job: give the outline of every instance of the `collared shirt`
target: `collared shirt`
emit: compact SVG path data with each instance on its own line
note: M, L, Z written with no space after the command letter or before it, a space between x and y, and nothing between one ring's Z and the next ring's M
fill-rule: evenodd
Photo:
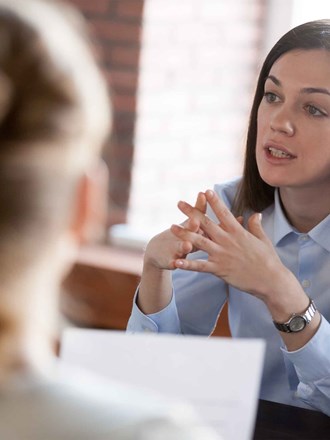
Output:
M263 211L262 224L265 231L272 242L284 265L295 274L308 296L313 299L322 317L320 326L317 332L305 346L296 351L290 352L286 350L279 333L274 326L269 311L263 302L249 294L229 286L220 279L210 274L177 270L173 272L173 293L172 300L166 308L156 314L144 315L138 308L135 300L127 331L144 331L210 335L215 325L222 307L228 298L228 314L231 333L233 337L248 338L263 338L267 342L263 374L260 391L260 398L298 406L319 409L330 416L330 235L330 215L307 234L296 231L288 222L281 207L278 193L276 190L274 204ZM238 180L215 186L215 190L226 204L231 207L237 188ZM207 258L206 254L200 251L190 255L189 258L196 259ZM214 218L214 214L209 212L210 216Z

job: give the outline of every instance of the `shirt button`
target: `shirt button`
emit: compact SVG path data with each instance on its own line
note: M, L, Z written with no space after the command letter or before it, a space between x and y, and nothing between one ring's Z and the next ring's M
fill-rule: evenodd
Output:
M309 238L309 236L304 234L299 236L299 241L304 242L308 240Z
M302 285L305 289L306 288L310 287L311 284L309 280L304 280L302 281Z
M153 330L147 327L145 327L144 326L143 331L147 333L153 332Z

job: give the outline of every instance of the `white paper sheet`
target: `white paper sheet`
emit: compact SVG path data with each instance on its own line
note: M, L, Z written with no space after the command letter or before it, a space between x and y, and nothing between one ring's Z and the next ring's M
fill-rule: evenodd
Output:
M208 424L212 425L225 440L250 440L253 434L265 345L263 340L192 336L157 334L128 334L124 332L82 329L68 329L64 332L61 349L61 363L77 365L100 375L129 384L141 386L184 401L188 401Z

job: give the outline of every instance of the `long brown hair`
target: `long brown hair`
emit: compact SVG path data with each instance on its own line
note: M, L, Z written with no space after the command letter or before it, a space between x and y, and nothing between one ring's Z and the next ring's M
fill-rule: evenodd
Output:
M233 207L233 212L237 215L241 215L247 210L251 210L256 212L260 212L272 204L274 200L274 192L275 188L263 181L259 173L256 160L257 119L258 109L264 94L264 84L271 68L277 59L287 52L297 49L309 50L314 49L321 49L330 50L330 20L324 19L305 23L294 28L288 32L276 43L267 56L260 71L253 103L250 116L247 138L243 176Z

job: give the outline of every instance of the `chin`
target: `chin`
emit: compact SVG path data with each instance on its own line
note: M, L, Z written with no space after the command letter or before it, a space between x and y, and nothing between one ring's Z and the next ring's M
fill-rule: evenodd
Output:
M270 186L275 187L279 187L288 185L289 183L286 179L282 177L270 176L263 176L261 173L261 176L262 180Z

